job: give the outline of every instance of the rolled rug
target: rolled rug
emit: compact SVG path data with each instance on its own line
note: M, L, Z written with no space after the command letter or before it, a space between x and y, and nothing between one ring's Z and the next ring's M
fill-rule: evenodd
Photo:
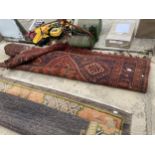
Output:
M63 77L70 79L82 81L97 84L110 86L118 88L122 88L145 93L147 91L148 79L150 67L150 58L143 58L119 55L107 54L92 51L88 49L74 48L66 44L59 43L48 47L42 48L35 47L22 51L23 48L21 46L21 52L18 48L19 44L10 45L15 51L16 55L12 57L10 53L10 49L6 47L6 53L10 55L11 57L6 61L0 65L2 67L27 71Z

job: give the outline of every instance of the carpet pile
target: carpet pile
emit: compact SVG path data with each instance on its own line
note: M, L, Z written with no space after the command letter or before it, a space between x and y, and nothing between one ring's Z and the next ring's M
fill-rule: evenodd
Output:
M59 43L54 45L42 48L38 47L30 47L26 45L14 44L10 44L6 45L5 50L6 54L11 57L3 63L0 64L1 67L5 67L11 69L15 69L51 75L58 76L81 81L97 84L110 86L118 88L122 88L145 93L147 91L148 79L150 67L150 59L146 58L133 57L120 55L106 54L95 52L90 51L92 50L87 49L73 48L66 44Z

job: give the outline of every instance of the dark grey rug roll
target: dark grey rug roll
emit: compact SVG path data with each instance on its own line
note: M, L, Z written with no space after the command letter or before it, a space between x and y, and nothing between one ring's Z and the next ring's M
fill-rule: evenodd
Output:
M0 125L15 131L21 134L28 135L78 135L82 129L86 130L88 126L88 122L79 118L75 116L58 111L54 109L49 108L43 105L37 104L27 100L23 99L10 95L2 93L0 93Z

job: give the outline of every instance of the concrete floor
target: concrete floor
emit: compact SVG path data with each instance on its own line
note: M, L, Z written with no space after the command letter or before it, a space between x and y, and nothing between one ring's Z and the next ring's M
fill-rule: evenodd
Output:
M0 126L0 135L17 135L19 134L15 132L6 128L2 126Z
M103 86L71 80L66 79L52 76L38 74L20 71L16 71L8 70L0 68L0 76L4 78L12 79L18 81L31 84L32 85L57 90L61 92L66 92L70 94L99 102L105 105L108 105L114 107L132 114L131 134L155 134L155 95L154 97L155 91L155 56L152 56L151 67L149 78L148 90L146 94L131 91ZM144 40L146 39L134 39L134 40L131 46L132 49L139 51L149 48L153 48L155 44L154 40L150 39ZM103 48L106 46L102 43L105 41L105 33L108 29L113 21L106 20L106 23L104 23L102 33L99 42L94 46ZM8 58L7 57L4 52L4 46L8 43L3 40L0 44L0 62ZM104 27L107 23L107 29Z

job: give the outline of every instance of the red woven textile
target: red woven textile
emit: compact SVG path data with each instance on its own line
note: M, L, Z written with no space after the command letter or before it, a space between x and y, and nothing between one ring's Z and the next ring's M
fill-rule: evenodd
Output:
M146 92L147 90L149 70L150 70L150 59L144 58L133 57L121 56L116 55L93 52L90 50L69 47L67 44L59 44L55 44L55 45L43 48L36 47L30 48L26 48L21 46L17 44L10 44L5 47L6 53L12 56L8 60L0 64L1 67L3 67L28 71L39 73L64 77L71 79L77 80L94 83L96 84L105 85L137 91L142 92Z

